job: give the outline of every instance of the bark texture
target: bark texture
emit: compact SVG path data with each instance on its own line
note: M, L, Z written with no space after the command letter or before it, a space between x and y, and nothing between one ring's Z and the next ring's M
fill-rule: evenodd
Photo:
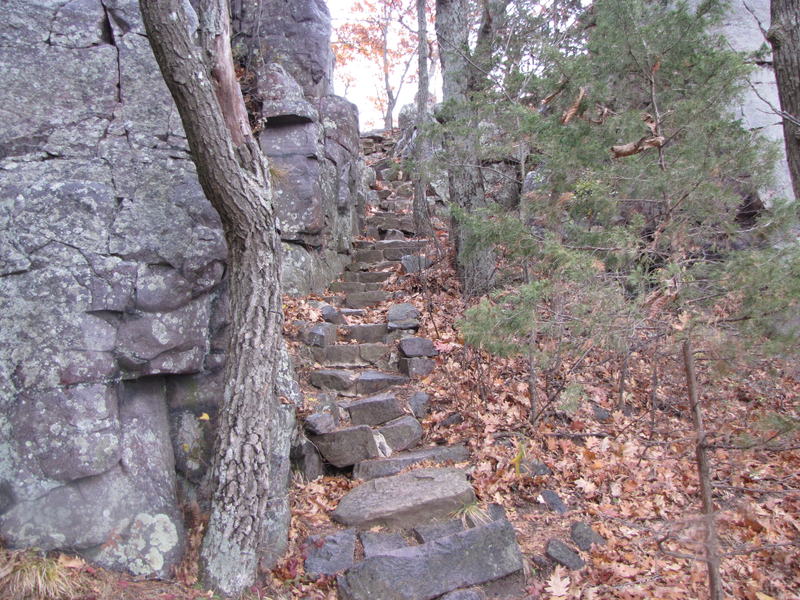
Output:
M211 473L211 516L200 558L204 583L232 596L252 585L257 567L262 525L268 502L271 417L275 409L275 383L283 321L280 279L280 245L271 198L268 167L251 135L231 56L227 0L202 0L200 46L193 43L194 32L189 31L183 0L139 0L149 40L162 73L177 105L204 193L220 215L228 247L228 279L230 302L230 338L225 370L225 388Z
M428 101L429 89L427 23L426 0L416 0L418 31L418 46L417 50L418 60L418 89L417 96L416 129L417 136L414 148L414 157L417 167L417 176L414 182L413 213L417 234L422 237L433 235L433 231L427 198L427 175L423 165L425 158L425 146L422 136L422 130L428 118Z
M442 69L443 89L443 101L451 104L453 123L462 130L456 146L455 135L444 141L450 147L452 160L448 167L449 199L468 212L486 205L484 181L477 152L479 124L474 108L470 104L471 94L477 91L475 85L480 79L469 47L470 25L469 19L470 3L466 0L437 0L435 25ZM476 296L486 293L491 287L494 260L492 254L484 250L478 250L467 256L461 254L469 235L454 218L451 222L451 235L458 260L455 267L461 281L464 293L468 296ZM482 54L486 52L486 40L481 32L479 42Z
M786 152L795 198L800 199L800 0L771 0L771 27L766 35L773 49L773 65L778 86L779 96L783 118L783 124Z

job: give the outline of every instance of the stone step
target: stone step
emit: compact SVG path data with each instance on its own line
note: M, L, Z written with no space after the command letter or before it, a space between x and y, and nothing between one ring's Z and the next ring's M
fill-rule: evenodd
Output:
M413 215L404 215L400 217L393 213L377 213L366 218L365 222L367 227L376 227L379 231L394 230L399 230L408 233L415 233L416 229L414 223Z
M372 324L357 324L339 327L339 334L344 341L355 341L359 343L381 343L388 331L388 327L387 323L376 323Z
M469 459L469 452L467 448L461 445L435 446L394 454L390 457L364 461L355 465L353 471L353 479L359 479L368 480L395 475L407 467L424 461L429 460L439 463L448 461L459 462Z
M374 272L366 271L368 272L344 272L342 275L344 281L351 281L363 283L382 283L389 279L394 273L385 271Z
M382 283L378 282L364 283L366 282L338 281L330 284L329 291L333 293L354 293L374 291L380 291L383 287Z
M387 291L366 291L364 292L348 293L344 303L346 308L361 309L374 306L380 303L392 299L392 293Z
M522 570L524 563L513 526L505 517L428 543L393 550L367 558L351 567L338 581L339 597L343 600L430 600L434 598L486 598L482 593L464 596L462 592L454 596L447 593L492 581Z
M415 470L404 474L371 480L357 487L344 496L332 514L333 520L344 525L365 529L378 525L407 528L452 514L468 504L475 502L475 495L471 485L467 482L465 472L455 468L431 468Z
M335 345L324 348L316 347L312 348L312 354L316 362L327 367L340 368L350 368L371 366L371 363L363 359L358 345Z
M311 373L310 382L313 386L325 391L333 391L345 396L362 395L375 395L392 387L408 383L409 379L403 375L375 370L367 370L360 373L345 369L320 369Z

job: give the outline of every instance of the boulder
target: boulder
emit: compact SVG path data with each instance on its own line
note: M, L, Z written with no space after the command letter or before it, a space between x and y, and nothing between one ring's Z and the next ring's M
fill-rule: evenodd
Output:
M420 316L420 312L413 304L407 303L398 303L400 304L395 304L390 307L387 312L387 322L395 322L416 319Z
M405 474L371 480L354 489L342 498L332 515L334 520L347 526L366 528L378 525L406 528L427 521L445 516L474 501L474 491L467 481L463 471L452 468L417 469Z
M435 367L435 361L427 358L411 358L401 357L398 361L398 367L399 371L410 378L424 377L430 374Z

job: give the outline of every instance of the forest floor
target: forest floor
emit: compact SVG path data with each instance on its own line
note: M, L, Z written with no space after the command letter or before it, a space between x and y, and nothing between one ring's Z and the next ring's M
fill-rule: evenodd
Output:
M424 422L424 444L465 443L472 457L464 464L480 502L502 504L514 526L527 566L519 598L564 599L627 598L707 598L707 573L703 560L705 529L701 516L693 432L680 356L669 352L670 340L663 343L659 353L640 351L629 355L623 392L624 410L619 407L621 371L619 357L599 354L583 357L579 370L574 368L580 357L565 357L552 383L570 374L581 392L557 400L535 429L529 422L528 358L499 358L465 347L457 325L466 307L456 278L443 257L426 276L397 276L390 290L407 292L403 301L415 304L422 314L419 335L434 340L440 352L433 374L415 384L431 395L431 412ZM703 413L708 431L717 526L723 554L721 570L727 596L752 600L788 600L800 597L800 377L777 359L757 360L751 351L750 360L734 363L700 351L698 366ZM0 597L147 600L183 600L219 597L195 587L193 565L186 563L174 580L150 581L97 569L79 557L0 550ZM280 598L337 599L335 577L310 580L302 570L306 536L341 528L329 519L340 498L358 484L341 474L308 481L293 479L290 544L287 556L245 598ZM608 542L583 555L588 567L574 572L539 561L549 538L569 539L570 524L577 520L587 523ZM314 318L313 298L285 298L287 333L293 320ZM549 511L539 495L546 489L554 491L570 509L562 515ZM518 466L532 459L547 465L553 474L530 478ZM14 575L26 574L34 589L25 597L19 583L11 585ZM458 411L464 421L445 427L442 422ZM49 596L40 589L47 582L55 586ZM598 421L597 408L609 414Z

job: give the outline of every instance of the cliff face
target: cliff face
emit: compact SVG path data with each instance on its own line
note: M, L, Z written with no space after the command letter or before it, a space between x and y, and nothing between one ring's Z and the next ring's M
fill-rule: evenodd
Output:
M176 472L186 494L201 480L212 434L226 344L225 245L218 216L202 194L176 110L153 58L135 0L9 0L0 27L0 281L0 534L10 545L75 548L106 566L162 577L181 559L184 533L177 498ZM260 143L276 165L279 211L286 248L286 291L306 293L323 286L345 261L363 201L356 107L329 93L333 60L329 45L330 19L324 2L263 2L262 45L273 49L282 66L265 61L256 65L266 127ZM275 449L272 544L288 523L288 446L294 426L293 409L275 417L287 434L285 447ZM284 395L297 398L288 363L282 375ZM212 420L197 420L204 411Z

